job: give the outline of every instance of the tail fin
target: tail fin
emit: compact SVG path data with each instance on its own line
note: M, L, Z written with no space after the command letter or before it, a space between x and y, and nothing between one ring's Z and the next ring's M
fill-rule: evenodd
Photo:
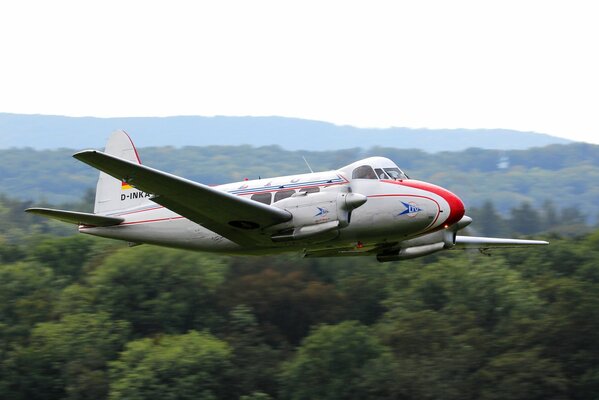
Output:
M103 172L100 172L96 190L94 213L99 214L130 208L140 205L149 201L147 194L132 187L125 182L120 181ZM132 141L126 132L122 130L117 130L111 134L105 148L105 153L136 163L141 164L137 151Z

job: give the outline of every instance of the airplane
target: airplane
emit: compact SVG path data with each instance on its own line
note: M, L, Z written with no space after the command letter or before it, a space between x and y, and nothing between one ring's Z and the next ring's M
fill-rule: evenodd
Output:
M253 180L210 186L142 165L136 148L126 131L118 130L110 136L104 151L86 150L76 153L73 157L101 171L97 183L94 212L89 213L43 208L28 208L26 212L78 225L78 232L127 241L131 245L148 244L215 253L257 255L297 252L305 257L374 256L380 262L398 261L423 256L444 250L476 248L483 253L496 248L547 245L546 241L464 236L456 234L471 223L472 219L465 215L465 205L457 195L439 186L409 178L393 161L383 157L370 157L335 170Z

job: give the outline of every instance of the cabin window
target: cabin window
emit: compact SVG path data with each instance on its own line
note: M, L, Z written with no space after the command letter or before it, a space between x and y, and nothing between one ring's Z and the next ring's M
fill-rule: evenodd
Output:
M365 166L361 166L354 169L352 175L352 179L377 179L377 176L372 168L373 167L371 167L367 165L363 165Z
M303 188L299 190L300 194L301 192L312 193L316 193L320 191L318 187L309 187L307 188Z
M274 202L280 201L281 200L292 196L295 192L295 190L283 190L275 193L274 198Z
M271 193L258 193L251 196L251 200L252 200L269 205L271 202Z
M388 175L386 174L384 170L380 168L376 168L375 170L376 174L379 179L389 179Z

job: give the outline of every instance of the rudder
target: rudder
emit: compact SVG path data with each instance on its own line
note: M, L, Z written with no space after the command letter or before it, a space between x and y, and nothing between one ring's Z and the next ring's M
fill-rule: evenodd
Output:
M125 182L122 182L101 171L97 182L94 213L99 214L103 214L114 211L132 208L140 205L149 201L147 194L132 187ZM111 134L105 148L105 153L121 158L134 163L141 164L140 158L132 141L126 132L122 130L117 130Z

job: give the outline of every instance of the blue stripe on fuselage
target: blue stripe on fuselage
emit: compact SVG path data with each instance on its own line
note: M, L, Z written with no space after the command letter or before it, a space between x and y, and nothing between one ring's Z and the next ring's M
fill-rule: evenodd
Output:
M287 189L293 189L307 187L322 186L342 183L346 183L344 179L338 177L338 178L315 181L294 183L285 184L279 185L275 185L253 188L246 188L229 191L229 193L239 195L245 194L266 192L277 191Z

